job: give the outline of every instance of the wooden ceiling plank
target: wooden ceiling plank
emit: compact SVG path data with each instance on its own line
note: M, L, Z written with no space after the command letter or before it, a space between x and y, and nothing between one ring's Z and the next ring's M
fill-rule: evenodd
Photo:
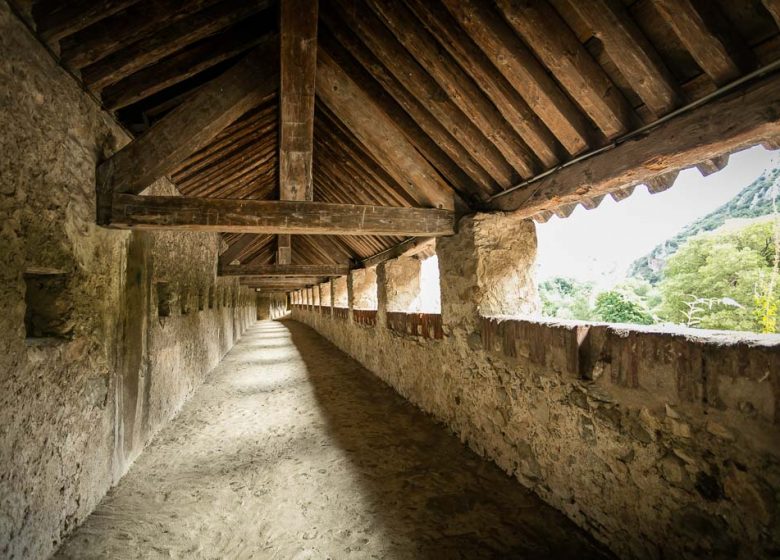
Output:
M342 8L331 8L342 15L338 22L333 22L332 31L340 24L346 26L358 35L363 45L351 53L359 60L360 49L370 51L412 96L435 117L438 122L455 137L471 156L503 188L513 183L514 170L505 160L498 150L452 101L431 76L426 72L372 11L361 3L350 4L343 0L337 0Z
M204 10L194 13L162 31L143 38L100 60L83 68L81 73L84 83L95 92L99 92L109 85L118 81L199 40L203 39L268 7L270 0L262 0L250 2L243 0L227 0Z
M648 181L661 175L687 168L697 163L750 147L764 140L780 135L780 76L774 74L727 96L719 98L669 120L634 140L622 143L615 148L573 164L518 190L494 200L493 209L514 211L519 218L530 217L559 205L575 202Z
M670 112L680 104L681 98L677 85L666 66L649 41L636 25L618 0L566 0L571 7L588 25L597 39L601 41L609 57L632 88L656 117L660 117Z
M171 175L173 181L179 183L192 178L199 172L203 171L232 157L249 148L254 143L264 140L268 135L276 130L276 123L272 122L255 128L249 127L237 134L227 142L222 143L221 147L214 147L211 143L205 150L201 150L201 155L197 158L188 158L183 165Z
M335 142L339 149L349 156L364 172L371 183L376 185L392 195L398 202L393 205L414 206L417 202L377 161L366 149L354 135L324 104L320 103L319 108L315 116L317 131L317 137L323 137L328 141Z
M575 155L584 151L589 147L591 133L586 119L550 77L547 72L497 13L486 3L479 0L442 0L445 6L472 39L557 138L570 154Z
M445 50L441 49L434 38L408 8L399 0L368 0L371 7L399 41L447 94L454 103L491 142L499 151L521 178L528 178L540 171L540 166L536 157L515 132L470 76L466 74L454 59Z
M211 37L185 48L102 89L101 98L104 108L111 110L120 109L147 98L165 89L192 77L249 49L262 43L276 44L278 37L275 33L262 33L253 20L252 25L242 25L240 29L232 29L227 32Z
M766 9L770 14L775 21L778 27L780 27L780 0L762 0L762 3Z
M452 211L441 209L332 204L315 202L218 199L172 196L142 196L118 193L113 195L112 210L108 226L113 228L147 230L202 231L285 234L441 236L454 234L455 215Z
M230 244L227 250L220 255L218 261L220 266L228 265L239 257L250 245L254 243L259 236L250 234L243 234Z
M545 168L553 167L559 163L563 154L557 140L528 105L512 87L481 50L467 37L449 12L439 3L422 0L405 0L409 7L450 54L478 84L513 129L533 151Z
M393 115L396 123L406 136L463 197L484 198L484 193L495 192L495 182L490 175L481 168L449 132L397 82L366 48L360 48L361 57L373 68L380 68L382 79L391 83L392 92L386 89L388 86L381 83L343 46L327 28L320 31L319 48L326 50L342 69L370 95L386 114ZM342 35L348 34L348 40L358 42L353 33L347 33L342 27ZM399 94L404 99L404 106L396 98Z
M163 118L149 130L99 165L97 171L97 186L99 197L99 224L109 200L105 195L112 193L128 193L139 194L156 180L170 173L188 156L208 144L211 139L229 124L259 102L277 87L277 68L273 61L269 61L264 50L257 50L250 53L240 62L221 76L205 85L199 92Z
M256 143L247 145L244 149L188 178L177 182L178 185L189 190L207 187L216 182L223 182L236 175L255 168L276 155L276 140L274 136L267 135Z
M560 16L548 3L535 0L497 0L499 8L507 20L559 82L607 138L614 138L626 132L631 127L632 111L619 89L614 85L600 66L594 60Z
M174 24L179 20L215 3L219 0L194 0L184 3L179 0L154 0L156 1L137 3L98 22L60 41L60 61L69 67L78 70L107 56L121 49L123 45L127 45Z
M654 0L654 4L659 13L672 29L699 66L713 81L717 85L723 85L739 77L742 73L739 62L731 53L726 38L716 31L697 8L690 0Z
M324 53L320 53L317 63L318 96L330 108L382 165L389 174L422 205L450 209L454 209L458 197L433 168L414 148L388 115L381 111L359 86L355 83Z
M33 3L32 14L36 24L36 32L46 43L54 43L124 9L136 4L140 0L71 0L66 2L62 0L38 0Z

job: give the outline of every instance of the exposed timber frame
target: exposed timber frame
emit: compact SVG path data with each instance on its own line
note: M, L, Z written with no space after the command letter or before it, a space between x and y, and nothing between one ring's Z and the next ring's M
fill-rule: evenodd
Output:
M495 197L487 209L513 212L520 218L528 218L553 212L558 208L583 202L607 194L631 189L639 184L653 183L657 178L704 162L715 161L730 153L780 137L780 74L774 73L739 91L720 97L678 114L672 113L669 119L641 134L630 134L627 139L617 142L610 148L562 167L526 185Z
M112 204L112 211L106 226L122 229L227 232L277 234L310 234L422 236L426 237L452 235L455 230L455 213L441 209L408 208L312 202L215 199L171 196L141 196L129 194L114 194Z
M281 200L313 201L313 177L312 172L316 69L317 59L317 38L318 0L282 0L280 7L281 46L280 51L280 125L279 148L279 191ZM289 235L284 234L277 236L277 265L290 264L292 256L292 243Z
M348 274L350 267L347 265L321 265L293 264L284 265L280 264L249 264L245 265L230 265L220 266L217 273L222 276L234 276L264 278L283 277L296 277L300 276L307 277L321 277L342 276Z

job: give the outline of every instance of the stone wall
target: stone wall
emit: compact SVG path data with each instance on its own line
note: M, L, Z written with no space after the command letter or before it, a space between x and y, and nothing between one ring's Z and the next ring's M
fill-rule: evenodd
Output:
M449 426L470 448L487 457L625 558L768 558L780 550L780 517L777 504L780 487L780 378L780 337L689 332L673 333L601 325L547 324L511 318L483 318L497 312L512 313L535 308L535 289L527 273L535 257L535 236L532 223L513 223L511 218L479 216L461 221L458 235L440 241L438 248L445 338L436 341L386 329L384 286L379 285L379 320L371 327L294 306L293 318L308 324L380 377L405 397ZM382 283L385 275L381 264L377 275Z
M178 409L254 317L254 295L214 276L219 240L215 235L131 233L95 227L95 163L131 140L53 60L0 0L0 288L0 558L47 558L68 532L81 522L125 471L152 436ZM153 187L155 193L177 194L171 185L161 182Z

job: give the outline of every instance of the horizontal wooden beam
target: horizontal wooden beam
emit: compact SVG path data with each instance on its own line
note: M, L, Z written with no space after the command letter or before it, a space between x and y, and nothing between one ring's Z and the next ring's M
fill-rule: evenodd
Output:
M186 197L142 196L121 193L113 195L112 209L108 226L123 229L233 232L245 233L355 235L422 236L427 237L453 235L456 215L449 210L337 204L315 202L215 199Z
M139 194L156 180L174 171L183 160L207 144L223 129L266 97L278 87L278 63L267 48L255 48L238 63L222 75L207 84L142 135L99 165L97 169L98 223L102 224L111 212L108 208L111 193L128 193Z
M319 277L300 277L296 278L272 279L242 278L238 281L242 285L254 287L261 287L294 286L301 287L313 285L321 283L323 280Z
M429 253L434 241L432 238L419 238L414 238L408 239L378 254L361 261L361 265L365 268L369 268L377 265L383 262L404 256L411 256L423 252Z
M223 276L261 277L265 278L272 277L320 276L340 276L348 274L349 270L349 265L322 265L290 264L286 265L274 264L250 265L228 265L219 267L218 275Z
M494 199L489 209L515 212L521 218L527 218L561 206L643 183L656 177L756 145L767 139L780 135L780 74L773 74L739 91L712 101L672 118L641 136L620 143L614 148L562 168L522 188Z

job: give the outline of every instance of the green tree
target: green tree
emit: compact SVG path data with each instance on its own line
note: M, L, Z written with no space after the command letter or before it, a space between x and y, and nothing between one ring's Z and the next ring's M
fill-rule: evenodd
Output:
M763 293L765 301L761 299L762 290L773 273L775 261L775 246L774 225L771 221L750 225L738 231L700 235L689 239L668 261L660 287L663 300L658 315L665 320L701 328L735 330L767 331L767 322L761 320L761 314L757 312L757 306L761 305L770 312L780 303L777 293Z
M593 316L590 300L593 289L592 283L581 282L568 278L556 277L545 281L539 285L539 291L542 304L542 314L547 317L566 319L585 320L591 320Z
M595 306L595 311L598 318L603 321L613 323L627 323L648 325L654 323L652 315L640 304L628 298L624 294L614 290L601 293L597 296Z

